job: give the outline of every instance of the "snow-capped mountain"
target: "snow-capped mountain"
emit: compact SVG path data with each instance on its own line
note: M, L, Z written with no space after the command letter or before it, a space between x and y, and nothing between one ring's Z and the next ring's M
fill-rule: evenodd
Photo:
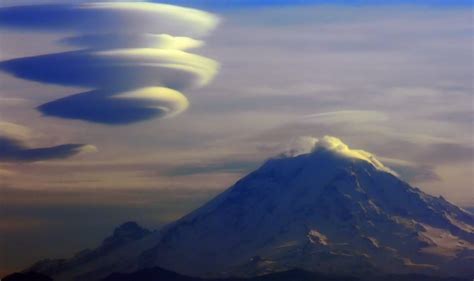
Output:
M203 276L218 273L254 275L283 269L300 268L313 271L342 273L389 272L439 272L447 274L467 272L473 273L472 264L474 260L474 217L443 199L430 196L404 182L368 152L350 149L337 138L326 137L320 140L315 140L310 153L305 154L298 151L269 160L260 168L239 181L225 192L207 204L168 227L159 244L142 256L147 265L158 265L181 273Z
M368 152L351 149L335 137L325 137L311 142L309 148L292 150L270 160L205 205L156 233L149 234L118 249L118 254L108 254L106 258L97 258L76 268L57 272L54 276L79 276L91 278L96 271L101 278L111 267L115 272L119 268L116 264L120 260L121 271L128 272L142 268L157 266L192 276L250 276L298 268L309 271L360 276L381 273L409 273L413 272L437 275L454 275L474 277L474 216L440 197L433 197L406 183Z

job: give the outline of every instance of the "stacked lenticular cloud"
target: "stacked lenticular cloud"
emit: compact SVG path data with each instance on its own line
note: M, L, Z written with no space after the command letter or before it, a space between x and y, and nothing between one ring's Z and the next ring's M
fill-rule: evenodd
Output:
M65 86L85 87L90 90L45 103L37 108L46 115L112 125L132 123L156 117L169 117L177 115L187 109L188 101L182 92L187 89L201 87L209 83L218 71L218 63L211 59L190 53L189 50L203 45L203 41L195 39L205 37L218 23L218 18L211 14L198 10L170 5L140 2L109 2L105 3L90 3L9 7L0 9L0 27L55 32L70 33L75 35L60 39L61 43L78 47L80 50L29 57L18 58L1 62L0 69L20 78Z

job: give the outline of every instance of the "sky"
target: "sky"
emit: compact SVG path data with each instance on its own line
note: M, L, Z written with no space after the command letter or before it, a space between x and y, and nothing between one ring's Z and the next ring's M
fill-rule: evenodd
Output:
M268 158L280 153L301 136L336 136L352 147L369 151L408 182L433 195L443 197L465 208L474 207L473 176L473 101L472 1L217 1L176 0L163 2L189 7L133 3L103 2L35 1L36 7L27 1L3 0L0 4L0 219L0 274L22 269L41 258L66 257L82 249L94 247L122 222L133 220L153 229L180 217L224 190Z

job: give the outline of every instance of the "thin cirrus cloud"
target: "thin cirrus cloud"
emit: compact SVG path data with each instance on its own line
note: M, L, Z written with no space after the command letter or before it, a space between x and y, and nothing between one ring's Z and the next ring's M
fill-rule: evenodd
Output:
M32 162L57 159L65 159L80 153L89 152L94 152L97 150L95 146L84 144L64 144L47 147L30 147L27 143L32 137L31 133L28 128L13 123L0 121L0 162Z
M188 107L189 103L181 91L192 88L201 87L209 83L217 73L219 65L217 61L185 51L203 45L203 41L188 36L202 37L209 33L218 23L218 18L211 14L198 10L169 5L138 2L101 3L46 5L11 7L0 9L0 26L18 29L73 32L77 35L64 38L59 41L64 44L79 46L81 50L18 58L0 62L0 69L16 77L39 82L59 85L90 88L91 90L48 102L38 107L39 111L48 116L86 121L111 125L128 124L153 118L174 116L182 112Z

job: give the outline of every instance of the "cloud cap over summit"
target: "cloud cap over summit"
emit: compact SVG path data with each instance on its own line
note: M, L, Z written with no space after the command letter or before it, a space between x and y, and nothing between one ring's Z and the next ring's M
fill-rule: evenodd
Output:
M321 138L310 137L306 136L307 137L300 137L293 140L288 146L287 150L281 154L284 156L293 157L305 154L321 151L327 151L343 157L357 159L365 161L371 164L377 169L396 174L396 173L389 168L385 166L378 160L375 157L372 153L362 150L356 149L352 149L339 138L332 136L325 136Z

